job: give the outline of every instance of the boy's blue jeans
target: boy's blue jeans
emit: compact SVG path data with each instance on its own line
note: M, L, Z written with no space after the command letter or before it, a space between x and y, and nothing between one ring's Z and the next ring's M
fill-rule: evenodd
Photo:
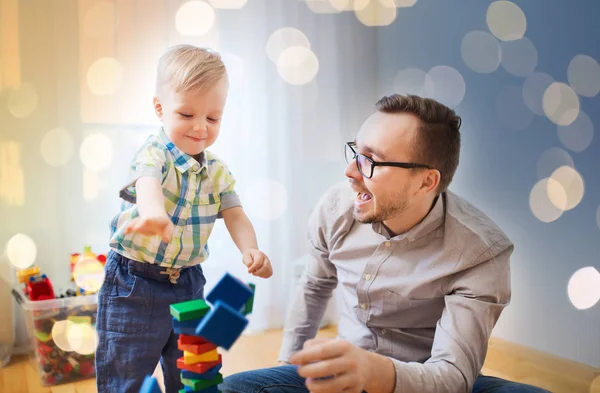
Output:
M110 251L107 257L105 269L106 274L105 281L98 295L98 309L96 327L98 335L98 346L96 352L96 373L98 393L138 393L145 376L152 374L159 360L164 374L166 393L176 393L183 388L176 360L184 354L177 347L177 336L172 329L172 319L169 309L171 304L204 297L204 286L206 282L202 269L199 265L182 270L176 284L171 284L168 275L160 273L166 270L155 265L136 262Z
M297 367L292 365L286 365L277 367L262 369L235 374L224 379L223 383L218 386L222 393L308 393L305 383L305 379L299 376L297 372ZM532 386L508 381L494 377L480 376L476 380L472 393L550 393L545 390Z

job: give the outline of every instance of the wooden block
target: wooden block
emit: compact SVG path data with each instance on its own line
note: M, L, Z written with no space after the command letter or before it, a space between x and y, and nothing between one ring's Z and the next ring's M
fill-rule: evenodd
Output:
M214 386L209 387L200 391L191 391L184 388L185 389L180 389L178 393L220 393L220 391L218 389L218 385L214 385Z
M140 389L139 393L161 393L161 391L157 381L156 378L150 375L146 377Z
M217 348L217 345L209 342L206 342L198 344L185 344L180 340L178 340L178 349L189 352L193 354L199 355Z
M206 372L217 365L222 363L222 357L220 353L218 360L219 361L198 363L190 365L185 364L184 358L183 356L177 359L177 367L181 370L185 370L200 374L202 374Z
M214 307L206 316L198 326L195 332L197 335L203 337L224 349L229 350L248 324L248 320L237 310L224 303L217 301Z
M170 312L172 316L181 322L186 321L202 318L210 309L209 305L205 301L201 299L194 300L170 305Z
M184 360L186 364L193 364L203 362L217 361L219 356L217 349L214 349L201 354L196 354L184 351Z
M222 364L217 364L219 365L215 366L204 373L200 374L185 370L181 370L181 377L188 379L210 379L216 376L217 372L218 374L222 367Z
M183 335L179 335L178 339L178 343L180 343L186 345L190 344L191 345L196 345L194 344L202 345L208 343L209 343L205 338L198 336L181 334Z
M239 310L253 294L252 289L247 285L227 272L206 297L206 300L214 305L219 301L229 306L234 309Z
M222 383L223 379L222 374L218 373L216 376L211 379L206 380L198 379L191 379L181 378L181 382L186 386L193 389L195 391L200 391L210 387L215 386Z

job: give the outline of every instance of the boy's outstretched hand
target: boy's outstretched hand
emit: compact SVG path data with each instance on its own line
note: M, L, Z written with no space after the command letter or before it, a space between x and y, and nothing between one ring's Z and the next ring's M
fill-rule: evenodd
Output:
M168 215L166 215L143 217L138 217L130 221L125 229L125 234L136 233L149 236L158 235L161 237L164 242L169 242L174 232L174 226Z
M252 274L259 277L265 278L269 278L273 272L270 260L263 252L257 249L248 249L243 253L242 260L244 264L248 267L248 273Z

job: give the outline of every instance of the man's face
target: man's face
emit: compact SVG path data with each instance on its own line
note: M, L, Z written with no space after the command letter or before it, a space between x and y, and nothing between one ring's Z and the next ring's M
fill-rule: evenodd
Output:
M352 160L348 165L345 172L357 194L354 206L354 216L356 220L362 223L382 222L400 215L410 207L414 195L420 185L419 170L385 166L377 166L373 168L373 174L370 179L363 176L357 168L356 161ZM418 118L410 114L388 114L380 112L376 112L367 119L357 135L355 149L357 153L361 153L375 161L400 162L413 162L415 156L414 151L419 122Z

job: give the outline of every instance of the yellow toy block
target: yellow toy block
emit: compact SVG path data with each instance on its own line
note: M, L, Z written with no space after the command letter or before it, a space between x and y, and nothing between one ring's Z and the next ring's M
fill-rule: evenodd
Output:
M191 352L184 351L184 362L186 365L199 363L202 362L210 362L219 360L219 355L217 349L214 349L199 355L197 355Z
M40 274L40 268L36 266L25 269L17 271L17 278L19 283L26 283L28 282L30 277L35 276Z

